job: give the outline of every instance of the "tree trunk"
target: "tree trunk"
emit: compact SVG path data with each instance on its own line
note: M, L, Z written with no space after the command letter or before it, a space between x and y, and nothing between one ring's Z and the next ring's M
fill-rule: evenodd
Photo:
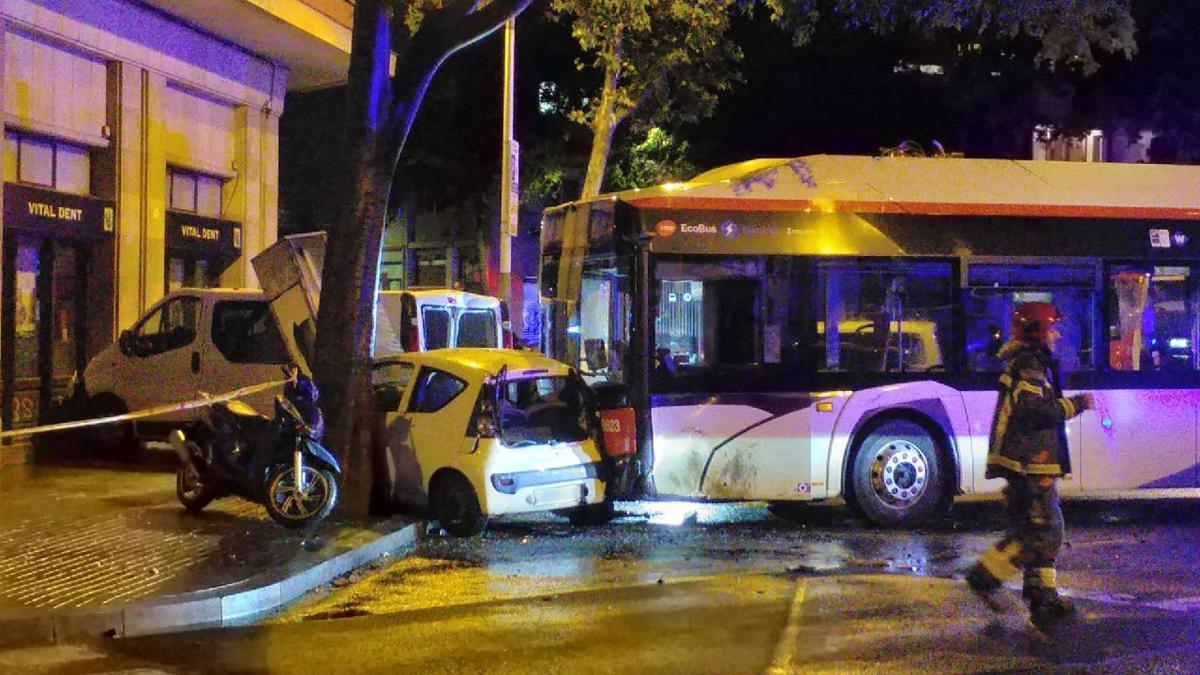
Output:
M405 21L401 3L390 0L359 0L355 3L353 36L347 90L344 166L336 174L342 176L340 189L346 200L328 240L322 279L313 370L321 392L321 407L327 421L325 445L342 460L345 475L340 514L356 517L368 516L374 479L371 452L372 403L369 382L381 246L394 171L404 145L428 87L439 66L450 54L490 33L528 5L532 0L495 0L477 11L475 0L446 0L441 9L427 12L420 28L397 55L394 78L388 74L398 23Z
M587 199L599 195L603 184L614 133L620 121L616 111L616 101L619 72L617 67L611 64L606 67L600 103L596 109L592 124L593 138L586 174L581 193L581 199Z

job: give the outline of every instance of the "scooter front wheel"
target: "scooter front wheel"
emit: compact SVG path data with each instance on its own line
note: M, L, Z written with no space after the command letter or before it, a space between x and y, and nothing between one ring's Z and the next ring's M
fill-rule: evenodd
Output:
M198 513L216 498L215 490L204 482L202 475L192 462L186 462L177 469L176 484L176 491L177 497L186 510L191 513Z
M335 473L309 465L302 466L304 491L300 491L297 486L295 467L291 464L279 464L271 467L268 477L265 504L266 509L271 518L285 527L298 528L319 522L328 516L336 506L339 490Z

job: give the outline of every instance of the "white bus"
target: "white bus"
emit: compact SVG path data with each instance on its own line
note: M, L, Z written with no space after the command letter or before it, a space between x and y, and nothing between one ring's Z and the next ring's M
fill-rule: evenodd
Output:
M1200 167L995 160L813 156L787 160L755 160L711 171L685 183L615 194L549 209L543 217L540 286L544 310L543 351L591 374L592 380L625 384L599 388L605 398L626 389L637 433L631 456L617 460L611 490L627 497L766 501L781 504L841 497L877 524L918 523L959 494L997 491L1004 483L983 478L1000 361L996 357L1016 302L1050 300L1065 314L1059 351L1066 390L1095 392L1099 406L1067 424L1073 474L1060 485L1064 494L1097 494L1115 490L1197 487L1200 425Z

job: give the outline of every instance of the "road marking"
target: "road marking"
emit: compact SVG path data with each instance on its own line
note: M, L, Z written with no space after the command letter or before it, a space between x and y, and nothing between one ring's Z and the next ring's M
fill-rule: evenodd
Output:
M786 625L777 644L771 666L767 670L768 675L783 675L792 672L792 661L798 640L800 628L800 620L802 613L802 607L805 599L807 579L800 576L796 582L796 586Z

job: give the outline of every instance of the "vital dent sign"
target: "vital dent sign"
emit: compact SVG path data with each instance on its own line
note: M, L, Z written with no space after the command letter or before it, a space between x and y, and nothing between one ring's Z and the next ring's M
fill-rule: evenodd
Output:
M57 206L50 204L31 201L27 204L30 216L49 218L73 222L81 222L83 219L83 209L64 206Z

